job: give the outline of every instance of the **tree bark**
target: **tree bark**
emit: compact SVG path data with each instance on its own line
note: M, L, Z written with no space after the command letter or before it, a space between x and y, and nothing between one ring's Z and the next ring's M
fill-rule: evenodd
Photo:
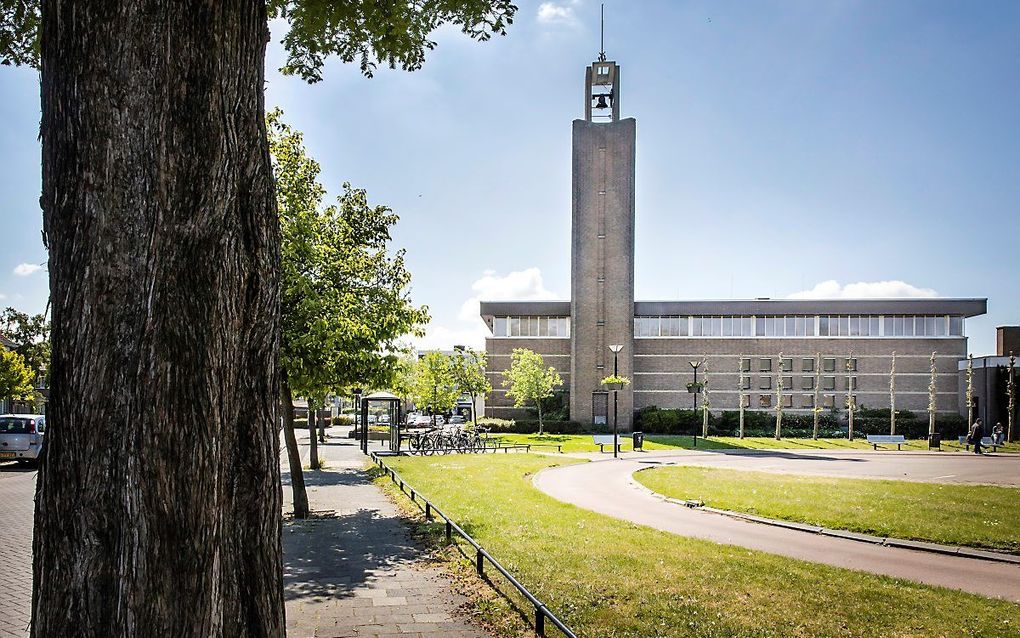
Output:
M283 406L283 428L288 456L292 493L293 509L293 516L297 519L303 519L309 517L309 508L298 444L295 436L293 409L293 396L285 373L281 377L281 401Z
M320 469L320 464L318 456L318 452L316 430L316 417L317 408L313 408L313 399L307 399L307 425L310 439L309 444L310 469L315 470Z
M285 629L282 589L281 502L277 424L279 321L279 233L264 122L264 51L268 33L265 3L151 0L90 2L43 0L41 32L41 122L44 234L48 247L53 348L47 453L37 478L31 634L35 637L283 637Z

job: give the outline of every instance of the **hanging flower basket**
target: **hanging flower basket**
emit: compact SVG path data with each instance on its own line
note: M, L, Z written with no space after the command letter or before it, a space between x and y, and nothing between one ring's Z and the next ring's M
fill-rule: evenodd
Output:
M630 379L626 377L616 376L611 375L602 379L601 384L609 390L617 391L630 384Z

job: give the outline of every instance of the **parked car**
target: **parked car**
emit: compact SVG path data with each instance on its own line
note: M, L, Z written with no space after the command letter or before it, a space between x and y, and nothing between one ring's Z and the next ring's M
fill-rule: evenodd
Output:
M0 461L15 460L21 463L34 463L42 456L44 448L44 437L46 426L46 420L44 415L27 414L6 414L0 416Z
M466 423L466 419L461 415L455 414L450 417L447 423L452 424L462 424Z
M381 424L389 424L390 422L390 416L387 414L381 414L378 418L378 423Z
M431 417L427 415L421 414L417 414L414 419L413 425L416 427L427 427L431 425Z

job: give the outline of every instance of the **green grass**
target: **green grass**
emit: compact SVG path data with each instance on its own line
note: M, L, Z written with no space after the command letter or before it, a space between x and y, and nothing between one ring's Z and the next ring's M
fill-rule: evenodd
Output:
M696 448L692 436L646 435L643 449L650 451L677 449L777 449L803 450L824 449L873 450L864 437L859 437L852 441L845 439L825 439L785 438L778 441L770 437L710 437L706 439L698 436ZM592 435L524 434L500 434L492 436L508 443L526 443L546 445L562 445L563 453L588 452L597 452L600 448L593 443ZM901 447L906 451L928 451L927 440L910 440ZM963 451L962 447L954 443L942 442L943 451ZM631 439L629 435L621 435L622 450L631 451ZM1013 443L1004 448L1010 452L1020 452L1020 444ZM896 449L892 446L884 446L879 449ZM611 453L611 446L605 450ZM539 451L546 451L541 448L535 448Z
M651 490L674 498L699 499L713 507L857 532L955 545L964 545L1020 552L1020 492L1017 488L786 475L761 472L678 466L639 471L634 477Z
M766 638L824 636L856 637L1015 636L1020 623L1020 606L973 595L677 536L600 515L551 499L531 486L530 476L543 468L575 460L525 454L504 456L475 455L387 459L408 483L445 510L581 636L593 638L696 636ZM428 528L439 535L441 527L435 523Z

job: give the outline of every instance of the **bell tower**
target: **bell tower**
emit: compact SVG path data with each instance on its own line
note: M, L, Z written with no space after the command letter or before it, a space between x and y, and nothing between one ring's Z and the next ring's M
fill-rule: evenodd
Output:
M609 346L622 346L616 355L619 375L633 378L635 169L636 121L632 118L620 119L621 69L616 62L607 60L603 50L595 62L586 68L584 119L573 120L572 128L571 360L570 393L571 419L583 423L601 423L612 425L612 396L602 395L601 379L614 373L614 353ZM618 425L628 431L632 426L633 406L632 384L618 393Z

